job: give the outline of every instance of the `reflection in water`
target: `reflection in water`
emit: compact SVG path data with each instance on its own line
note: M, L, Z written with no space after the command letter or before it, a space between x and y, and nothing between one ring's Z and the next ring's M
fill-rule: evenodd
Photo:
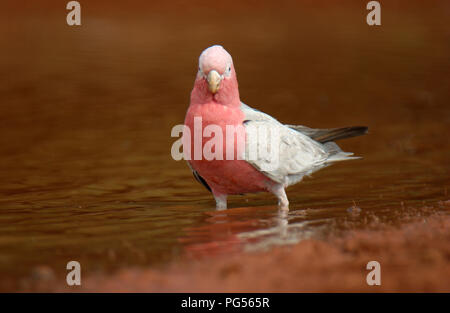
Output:
M48 12L7 9L8 18L0 19L0 78L0 251L0 272L5 279L27 276L35 266L45 265L62 274L69 259L80 261L85 273L117 269L129 265L161 265L185 256L197 257L268 248L274 245L298 242L306 238L323 238L346 229L365 228L377 223L395 225L404 214L422 214L417 208L427 206L432 211L442 211L438 201L448 201L450 148L447 136L450 120L449 101L450 97L449 28L442 25L446 14L439 6L415 11L414 6L390 11L396 22L376 31L362 24L360 7L289 7L270 10L236 9L232 18L215 12L155 13L150 17L124 11L109 2L110 12L97 11L85 16L83 27L73 30ZM362 160L333 165L287 190L291 205L289 214L278 212L275 199L267 194L231 197L227 212L215 212L212 198L193 178L185 163L172 161L170 129L183 121L195 74L198 54L206 47L220 42L233 54L243 100L252 106L267 112L285 123L299 123L318 128L361 124L369 126L370 135L342 142L342 149L363 156ZM348 210L355 205L362 209L357 215Z
M288 212L280 209L268 224L267 228L242 233L238 236L252 244L246 246L247 251L263 249L266 249L274 245L289 244L293 244L297 243L301 240L309 238L312 236L312 231L317 231L320 229L308 229L307 227L310 222L304 219L306 217L303 211L294 211Z

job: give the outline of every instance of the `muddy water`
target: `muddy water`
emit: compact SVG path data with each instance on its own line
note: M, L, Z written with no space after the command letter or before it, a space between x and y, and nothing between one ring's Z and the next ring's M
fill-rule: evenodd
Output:
M188 9L182 15L173 8L150 7L140 2L127 12L116 6L104 11L101 3L84 13L82 27L71 28L64 24L65 16L49 1L44 8L11 4L0 25L0 271L2 278L16 281L44 267L63 276L67 261L80 260L84 272L92 273L137 265L159 266L183 257L198 257L269 248L273 245L294 243L306 238L336 233L343 229L364 228L371 224L395 224L407 214L429 214L443 210L438 201L448 201L450 146L448 136L450 121L450 29L446 23L449 7L444 2L431 6L387 7L382 27L376 29L366 26L359 5L312 7L283 6L258 9L245 5L225 15L220 9ZM289 124L298 123L314 127L335 127L351 125L369 125L370 135L342 142L342 148L365 157L361 160L338 164L321 171L288 190L292 210L286 215L278 214L273 197L265 194L232 197L227 212L215 212L211 195L195 181L185 163L172 160L169 150L175 139L170 137L170 129L183 121L196 69L196 59L203 48L215 43L222 44L233 54L243 100ZM420 207L428 207L428 213L416 210Z

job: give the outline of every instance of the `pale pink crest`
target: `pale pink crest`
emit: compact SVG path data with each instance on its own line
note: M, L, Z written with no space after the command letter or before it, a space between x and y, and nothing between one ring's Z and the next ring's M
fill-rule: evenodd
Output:
M215 45L208 48L203 51L199 58L199 65L203 73L207 73L212 70L216 70L218 73L223 74L227 69L227 67L232 65L232 57L221 45Z

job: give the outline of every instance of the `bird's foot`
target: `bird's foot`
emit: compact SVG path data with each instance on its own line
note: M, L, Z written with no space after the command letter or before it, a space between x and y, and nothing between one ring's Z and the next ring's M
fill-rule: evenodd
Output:
M282 184L276 184L271 188L271 192L278 198L278 205L281 211L289 211L289 202L287 196L285 192L284 185Z
M216 205L216 210L218 211L222 211L227 209L227 205L226 204L224 205Z
M216 201L216 210L220 211L222 210L226 210L227 208L227 195L214 195L214 197Z
M289 211L289 200L288 202L287 198L283 198L285 199L279 199L278 204L279 209L283 211Z

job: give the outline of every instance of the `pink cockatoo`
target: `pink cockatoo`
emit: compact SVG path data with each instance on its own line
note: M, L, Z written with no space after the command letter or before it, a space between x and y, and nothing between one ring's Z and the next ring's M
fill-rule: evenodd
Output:
M263 192L272 192L278 199L278 204L281 209L288 209L289 203L284 189L302 180L304 176L338 161L354 159L353 153L343 152L333 141L367 133L367 128L363 126L326 129L314 129L298 125L283 125L274 118L243 103L240 99L237 79L231 55L222 46L214 45L203 51L200 56L198 71L191 95L190 104L185 119L185 128L182 141L186 159L196 179L212 192L216 202L216 209L222 210L227 208L227 195ZM275 129L278 139L274 145L278 154L275 166L264 166L271 162L267 157L250 157L246 151L251 145L258 147L270 141L263 136L249 136L251 126L264 126L271 130ZM214 146L220 157L214 159L202 157L194 157L196 130L204 140L213 136L210 134L205 136L205 128L212 126L221 133L223 145ZM244 134L240 136L238 130L233 134L233 138L227 138L226 128L231 126L243 130ZM236 151L231 159L227 152L226 141L232 139L232 146ZM194 125L201 117L201 127ZM207 141L202 141L200 148L205 148ZM245 147L244 152L239 152L240 147Z

